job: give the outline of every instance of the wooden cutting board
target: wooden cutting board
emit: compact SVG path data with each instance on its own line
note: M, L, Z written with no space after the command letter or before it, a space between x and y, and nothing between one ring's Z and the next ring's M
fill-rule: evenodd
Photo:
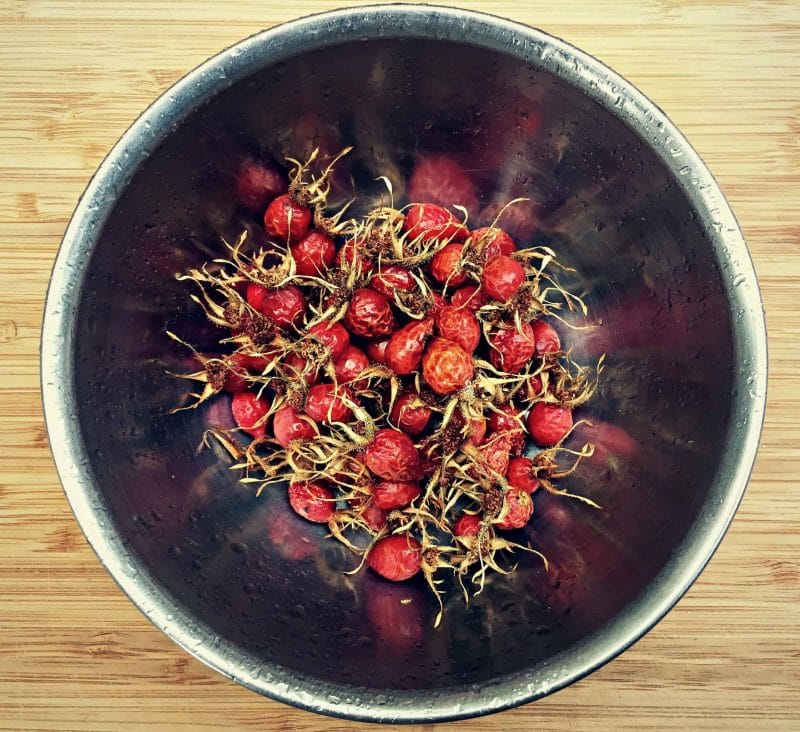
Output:
M70 214L91 174L124 129L159 93L214 52L273 24L338 6L326 0L227 2L76 0L56 2L0 0L0 729L223 729L351 729L361 726L334 721L264 699L221 678L170 642L125 598L88 548L63 496L48 449L39 396L38 343L43 300L53 259ZM637 645L592 676L540 702L486 719L452 726L465 729L600 728L800 728L800 491L797 486L800 403L797 372L800 332L800 6L797 1L687 0L528 2L482 0L461 5L514 18L569 40L629 78L670 115L701 153L728 196L747 237L764 292L770 335L771 376L768 414L760 455L747 495L729 533L706 571L675 610Z

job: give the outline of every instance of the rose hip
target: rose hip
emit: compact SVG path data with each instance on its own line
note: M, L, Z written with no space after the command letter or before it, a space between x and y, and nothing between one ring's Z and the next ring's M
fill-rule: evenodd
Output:
M502 476L506 475L510 460L511 440L505 435L491 437L488 441L477 447L478 456L475 461L486 477L491 478L495 478L497 473Z
M389 340L388 338L383 338L378 340L370 341L366 347L366 353L369 359L373 362L381 364L386 364L386 358L385 354Z
M247 357L242 354L233 354L225 359L225 367L224 380L222 385L222 389L231 393L239 393L247 391L249 387L246 377L248 375L247 362Z
M317 436L318 432L311 418L307 416L301 417L293 407L286 405L274 413L272 427L275 438L282 447L287 448L293 440L306 440Z
M308 392L305 405L305 412L315 421L326 425L335 422L347 422L353 417L351 409L343 400L345 398L352 402L354 398L352 391L344 385L335 386L329 383L322 383L311 387Z
M505 302L515 295L525 281L526 277L523 267L511 257L500 255L489 260L484 267L481 281L483 291L490 297L499 301Z
M251 392L235 393L232 399L231 408L232 414L237 425L254 438L259 439L265 437L266 431L266 416L269 410L269 403L264 399Z
M457 220L453 214L443 207L432 204L414 204L409 207L403 226L410 240L420 239L425 242L436 240L442 240L463 241L469 233L466 227Z
M528 458L522 457L515 457L510 461L506 477L509 484L515 488L530 494L534 493L539 487L539 482L533 475L532 471L533 467L533 461Z
M376 434L373 440L364 451L364 462L369 470L377 476L386 480L395 480L408 481L417 480L420 476L420 456L411 439L403 433L393 429L381 429Z
M236 196L241 205L254 213L261 214L273 199L287 190L287 183L283 175L274 169L249 158L242 163L236 176Z
M486 419L482 417L470 419L469 426L469 431L468 442L475 446L481 445L485 440L487 429L487 423Z
M511 449L513 454L520 455L525 445L525 429L522 421L520 417L522 411L508 404L499 407L499 411L492 411L489 418L489 426L493 433L506 434L511 439Z
M317 523L327 523L335 511L335 504L333 492L318 482L294 482L289 485L288 492L289 501L291 506L297 514L310 521Z
M368 500L359 512L360 516L371 530L377 532L384 528L387 522L387 511L378 507L372 500Z
M538 355L543 355L559 351L561 347L559 335L555 329L547 323L541 320L537 320L531 324L534 336L536 353Z
M246 296L249 304L282 328L287 328L300 323L306 311L306 300L301 290L296 285L287 285L278 289L269 289L257 283L249 283Z
M437 330L439 335L460 345L465 352L472 354L477 348L481 339L481 327L473 312L468 309L451 306L442 307L435 319Z
M448 395L456 392L463 388L472 377L474 372L474 365L471 355L465 351L455 342L442 338L434 338L430 343L422 358L423 377L433 391L441 395Z
M350 344L350 336L346 329L339 323L332 323L328 321L323 321L308 328L308 333L317 339L330 350L330 354L331 360L336 360L343 356Z
M509 489L504 496L504 505L501 511L502 518L494 524L499 528L506 530L518 529L524 527L528 522L533 512L533 503L529 493L522 490L514 489Z
M502 229L495 227L485 227L473 231L470 236L470 240L478 249L483 261L487 261L499 255L509 256L518 250L516 245L511 237Z
M329 236L317 231L311 231L291 247L291 254L295 262L297 274L303 276L318 276L326 271L334 262L336 255L336 248L334 242Z
M379 540L372 548L367 556L367 562L374 571L385 578L394 581L402 581L412 578L421 568L421 545L413 536L406 534L397 534Z
M454 527L456 537L457 536L478 536L480 529L481 518L479 515L463 514L456 520Z
M432 410L422 402L417 394L409 391L401 394L394 403L390 416L391 422L409 435L416 436L422 433L426 428L432 415Z
M465 308L475 311L490 301L477 285L465 285L454 292L451 298L451 303L452 307Z
M384 356L386 365L399 375L408 375L417 369L421 361L426 341L433 333L433 319L429 317L419 321L413 321L402 327L391 336L386 347Z
M264 227L268 235L281 243L286 243L290 244L298 241L304 237L309 229L311 221L311 210L298 204L292 200L289 194L283 194L274 199L268 206L264 215Z
M343 322L351 332L361 337L372 338L390 334L396 327L395 319L388 301L384 296L374 290L366 288L360 288L355 291L351 299Z
M394 264L381 267L379 272L372 277L370 281L370 287L385 296L389 301L393 301L395 291L400 290L406 292L412 292L416 287L416 283L407 268Z
M292 378L302 378L307 386L311 386L317 382L319 377L318 371L310 365L308 360L296 353L289 353L283 360L281 365L283 373Z
M371 363L365 353L360 349L352 345L347 347L342 356L332 363L338 382L351 382L358 378L362 372L368 368Z
M449 287L457 287L463 284L467 279L467 275L463 270L461 266L461 257L463 250L463 244L452 243L445 246L434 255L431 261L429 269L431 276L438 282Z
M352 270L356 270L362 274L368 273L372 265L368 258L364 256L362 251L363 245L353 240L348 240L339 250L336 256L336 264L341 269Z
M491 346L490 359L494 367L510 373L518 373L524 370L534 355L535 351L535 343L532 327L524 322L520 331L512 324L505 324L489 336L489 341Z
M573 425L572 409L563 406L538 402L532 406L527 419L528 430L531 437L536 444L541 447L550 447L560 442L569 432Z
M420 488L418 483L411 481L386 481L376 485L373 492L373 501L376 506L387 511L404 507L420 495Z

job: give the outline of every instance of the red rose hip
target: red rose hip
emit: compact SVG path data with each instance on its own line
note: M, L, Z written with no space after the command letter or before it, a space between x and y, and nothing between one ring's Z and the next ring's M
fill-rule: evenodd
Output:
M330 350L330 358L335 361L343 356L350 344L350 336L346 329L339 323L332 323L325 321L316 324L308 329L308 333L317 339Z
M376 506L387 511L403 507L408 505L416 498L420 495L420 488L417 482L410 481L386 481L376 485L373 491L373 501Z
M265 437L266 431L266 416L269 410L269 403L264 399L251 392L233 394L231 409L236 424L248 434L257 439Z
M435 320L438 333L444 338L451 340L459 345L468 353L473 353L477 348L481 339L481 327L473 312L469 309L450 306L444 306L436 316Z
M246 296L249 304L282 328L287 328L300 323L306 311L306 300L301 290L296 285L287 285L278 289L269 289L257 283L249 283Z
M376 434L373 440L364 451L364 462L369 470L377 476L386 480L412 481L420 478L420 456L411 439L403 433L393 429L381 429Z
M481 518L479 515L463 514L456 520L454 527L456 536L478 536L480 529Z
M367 556L367 564L378 574L387 579L394 581L402 581L412 578L421 568L421 545L415 538L407 534L397 534L379 540L372 548Z
M404 392L396 400L391 411L390 420L405 433L414 436L421 434L427 426L432 415L432 410L421 401L415 392Z
M405 375L410 374L418 368L421 361L426 341L433 332L433 319L426 318L421 321L413 321L402 327L391 336L386 347L384 356L386 365L399 375Z
M396 325L395 319L388 300L382 295L374 290L366 288L360 288L354 292L344 319L344 323L350 331L356 335L366 338L374 338L387 335L393 331Z
M288 489L288 494L290 505L297 514L310 521L317 523L327 523L335 511L335 503L333 493L320 483L310 482L292 482Z
M461 257L463 250L463 244L451 243L444 247L435 254L430 263L430 275L438 282L449 287L457 287L463 284L467 280L467 275L461 267Z
M409 207L404 223L404 228L410 240L420 239L422 241L442 240L463 241L469 233L466 227L458 221L452 213L443 207L433 204L414 204Z
M561 347L559 335L555 329L547 323L541 320L537 320L531 324L535 342L535 348L537 355L543 355L559 351Z
M533 512L533 503L529 493L521 490L512 489L507 491L504 497L504 505L501 511L501 519L494 524L499 528L506 530L518 529L524 527L528 522Z
M301 417L293 407L286 405L274 413L272 429L276 440L283 448L288 448L292 441L311 439L317 435L317 431L310 417L306 416Z
M352 411L342 399L346 398L351 402L355 399L349 388L343 385L337 387L329 383L321 383L311 387L308 392L305 405L305 411L314 421L324 424L330 424L334 422L348 422L352 417Z
M532 406L527 419L528 431L533 441L540 447L550 447L560 442L569 432L573 425L572 409L563 406L538 402Z
M311 231L291 247L291 253L296 265L296 274L304 276L318 276L323 273L333 264L336 254L336 248L334 242L329 236L317 231Z
M347 347L342 356L333 363L334 369L337 379L340 383L353 381L359 377L361 373L369 367L370 363L369 359L361 349L351 345Z
M388 338L383 338L378 340L370 341L366 347L366 353L369 359L373 362L381 364L386 364L386 355L385 355L389 340Z
M500 255L489 260L484 267L481 281L483 291L490 297L499 301L505 302L515 295L525 281L526 277L523 267L511 257Z
M523 371L535 354L535 343L532 327L524 322L520 331L512 324L507 324L490 334L489 341L491 346L490 359L493 366L498 369L511 373L518 373Z
M434 338L430 343L422 358L423 378L433 391L441 395L453 394L463 388L472 377L474 372L474 366L471 355L465 351L455 342L442 338Z
M292 200L289 194L283 194L274 199L268 206L264 215L264 226L268 235L279 242L291 244L298 241L304 237L309 229L311 221L311 210L298 204Z
M516 245L511 237L502 229L495 227L483 227L472 232L470 236L471 243L476 246L484 262L500 255L509 256L518 250Z
M370 281L370 287L383 295L390 301L394 300L394 292L398 290L409 292L413 291L417 285L408 269L399 265L393 265L381 266L379 272L372 277Z
M510 461L506 477L509 484L515 488L530 494L534 493L539 487L539 481L532 475L533 461L524 457L515 457Z
M473 311L477 310L489 301L485 294L480 289L477 285L465 285L454 292L451 298L451 306L461 308L467 308Z

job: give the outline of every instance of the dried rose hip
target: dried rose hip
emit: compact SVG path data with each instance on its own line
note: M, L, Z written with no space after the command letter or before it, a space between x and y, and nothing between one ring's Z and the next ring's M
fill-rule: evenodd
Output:
M541 447L550 447L561 441L569 432L573 425L572 409L563 406L538 402L532 406L527 419L528 430L531 437L536 444Z
M431 276L438 282L449 287L457 287L463 284L467 279L467 275L463 270L461 266L461 257L463 250L463 244L452 243L447 245L437 252L432 259L429 268Z
M318 381L319 375L318 371L310 365L309 361L296 353L290 353L284 359L281 365L283 373L293 378L302 378L307 387L314 384Z
M499 412L492 411L489 418L489 426L493 433L502 433L508 435L511 441L511 446L512 454L520 455L525 445L525 431L521 418L520 420L521 411L509 404L499 407Z
M431 303L429 311L429 314L435 317L447 303L443 296L436 292L431 292Z
M407 434L414 436L421 434L426 428L432 415L432 410L421 401L416 393L409 391L402 394L398 397L391 411L390 417L391 421Z
M454 292L451 298L451 303L452 307L465 308L475 311L490 301L477 285L465 285Z
M466 227L457 220L453 214L443 207L432 204L413 204L407 212L404 224L404 228L411 240L419 239L423 241L444 240L463 241L469 233Z
M505 302L515 295L525 281L526 277L523 267L511 257L500 255L489 260L484 267L481 281L483 291L490 297L499 301Z
M350 344L350 336L346 329L339 323L332 323L328 321L324 321L314 325L308 329L308 333L313 336L330 350L330 356L333 361L343 356Z
M318 433L312 419L307 416L301 417L293 407L286 405L274 413L272 427L275 438L282 447L287 448L293 440L304 440L314 438Z
M477 448L478 456L476 459L476 464L483 472L486 477L492 478L496 477L495 474L506 475L510 460L511 441L506 435L494 436Z
M364 462L370 471L377 476L386 480L399 480L406 481L417 480L420 476L420 456L411 439L403 433L392 429L381 429L376 434L373 440L364 451Z
M497 256L510 256L518 250L513 240L504 230L494 227L485 227L473 231L470 237L470 242L477 247L484 262L488 261Z
M318 482L294 482L289 485L288 492L289 501L291 506L297 514L310 521L318 523L327 523L335 511L335 504L333 492Z
M385 296L388 300L393 301L395 291L400 290L406 292L411 292L416 288L416 284L408 269L399 265L383 265L377 274L373 275L370 281L370 287Z
M327 235L317 231L311 231L291 247L291 253L296 265L296 274L303 276L318 276L326 271L334 262L336 255L336 248L333 240Z
M249 283L247 291L246 299L251 306L269 318L279 327L286 328L299 324L302 319L307 307L305 298L300 288L294 285L287 285L278 289L269 289L257 283Z
M533 467L533 461L524 457L515 457L510 461L506 477L509 484L515 488L530 494L536 491L539 487L539 482L533 475L532 471Z
M408 183L407 196L409 200L424 201L443 206L457 203L471 210L477 207L477 197L474 184L469 175L457 161L450 157L442 155L430 155L420 159L415 166Z
M367 562L374 571L385 578L394 581L402 581L412 578L421 568L421 545L413 536L406 534L397 534L379 540L372 548L367 556Z
M536 353L538 355L543 355L559 351L561 347L559 335L553 327L541 320L537 320L531 324L534 336Z
M408 375L417 369L421 361L426 341L433 332L433 319L429 317L419 321L412 321L395 332L389 339L384 355L386 364L398 375Z
M254 438L259 439L265 437L266 431L266 416L269 410L269 403L264 399L251 392L233 394L231 406L232 414L237 425Z
M370 270L372 265L368 258L363 255L363 245L353 240L348 240L339 250L336 256L336 264L341 269L352 270L356 270L363 274L367 274Z
M309 229L311 221L311 211L306 207L295 203L288 194L283 194L274 199L268 206L264 215L264 228L269 236L282 243L290 243L297 242L305 236Z
M311 387L306 398L305 411L314 421L324 424L329 424L333 422L347 422L353 417L351 408L342 400L346 398L351 402L355 400L352 392L347 386L341 385L337 387L329 383L321 383Z
M455 342L459 345L468 353L473 353L477 348L481 339L481 327L473 312L469 309L454 307L452 305L443 307L436 316L435 320L438 333L444 338Z
M248 374L248 364L247 357L242 354L233 354L225 359L224 374L224 380L222 385L222 389L231 393L238 393L247 391L249 387L246 377Z
M492 348L490 355L491 362L494 367L510 373L518 373L524 370L534 355L535 351L535 343L532 327L524 322L520 331L512 324L505 324L489 336L489 341Z
M501 514L502 518L494 524L499 528L506 530L518 529L524 527L528 522L533 512L533 503L531 499L530 494L522 490L512 489L507 491L504 497L504 504Z
M349 382L357 379L363 371L369 367L370 361L364 352L360 349L352 345L347 347L342 356L337 359L333 364L336 377L339 382Z
M370 499L364 505L359 514L364 521L371 530L376 532L381 530L387 524L387 511L380 508Z
M420 495L420 488L418 483L411 481L386 481L376 485L373 492L373 501L376 506L384 510L391 510L404 507Z
M471 355L465 351L455 342L442 338L434 338L430 343L422 358L423 376L426 382L435 393L442 395L448 395L456 392L463 388L472 377L474 372L474 365Z
M242 163L236 176L236 195L240 204L252 212L260 214L265 210L270 201L287 190L287 183L283 175L274 169L249 158Z
M454 528L456 536L478 536L480 529L481 518L479 515L463 514L456 520Z
M352 333L367 338L374 338L392 333L396 326L395 319L388 301L384 296L374 290L366 288L360 288L354 292L343 322Z
M469 430L468 442L476 446L481 445L485 440L487 429L487 422L485 418L481 417L471 419L469 423Z
M389 340L388 338L383 338L378 340L370 341L366 347L366 354L374 363L385 364L386 362L386 358L385 354Z

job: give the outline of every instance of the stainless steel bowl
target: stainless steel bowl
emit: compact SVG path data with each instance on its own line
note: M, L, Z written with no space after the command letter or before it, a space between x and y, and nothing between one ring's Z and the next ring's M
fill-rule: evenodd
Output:
M157 100L132 126L104 161L77 208L58 255L47 300L42 346L43 397L57 469L78 520L105 567L152 622L192 654L231 679L273 698L324 713L369 720L443 720L482 714L525 703L571 683L620 653L659 620L688 588L718 545L741 499L756 452L765 402L766 344L762 307L752 265L737 222L708 170L681 134L652 102L596 60L552 36L499 18L436 7L396 5L345 10L298 20L245 40L197 68ZM419 586L401 590L413 603L399 605L397 590L366 574L345 578L340 572L352 562L316 529L291 516L277 493L256 500L213 451L196 452L206 422L224 417L225 405L167 415L185 388L164 371L181 367L180 355L162 331L176 329L203 345L209 338L172 273L207 258L219 233L232 233L246 221L231 205L229 168L248 151L275 156L302 153L311 143L331 148L353 144L349 171L359 190L369 193L383 170L402 180L419 154L444 151L473 171L484 204L521 195L534 198L538 228L524 214L508 222L520 237L551 244L580 273L572 278L602 328L574 333L576 354L588 359L606 351L609 365L598 396L583 415L596 423L582 434L598 442L598 455L572 484L604 505L602 511L541 496L529 537L553 562L551 574L521 557L517 572L496 582L467 607L454 592L441 629L432 629L433 603Z

